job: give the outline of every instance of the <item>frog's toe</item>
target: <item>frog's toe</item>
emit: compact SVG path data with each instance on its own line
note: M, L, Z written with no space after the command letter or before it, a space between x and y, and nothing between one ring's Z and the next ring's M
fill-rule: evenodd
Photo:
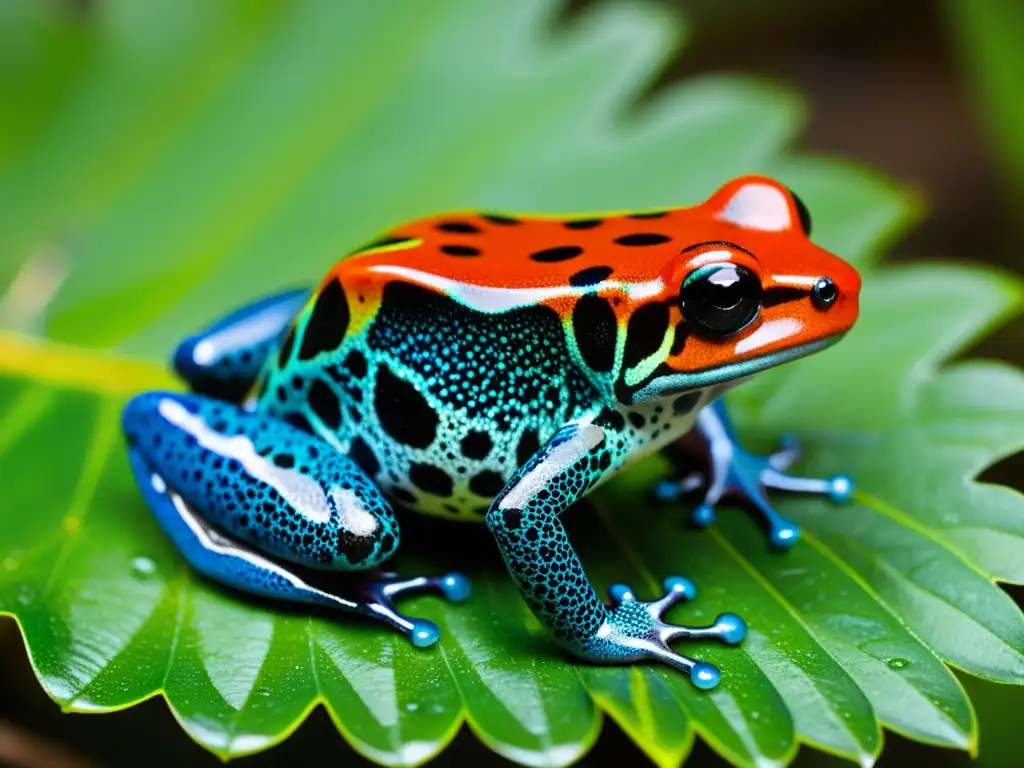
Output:
M438 577L399 578L395 573L382 573L377 578L364 580L351 589L355 594L350 595L366 606L369 612L393 625L409 637L411 642L418 647L426 647L435 643L440 635L438 627L429 620L407 616L399 612L395 605L395 600L408 595L423 592L436 592L453 602L462 602L470 595L470 582L463 574L451 573Z
M655 483L652 488L655 498L662 502L672 502L701 488L704 484L704 476L697 471L686 475L679 479L663 479Z
M707 663L699 662L672 649L670 643L679 639L695 640L714 639L732 645L742 642L747 632L746 623L738 616L731 613L722 613L712 625L698 627L666 623L663 618L666 611L681 601L693 599L696 595L696 588L689 579L676 576L664 580L665 594L657 600L648 602L638 601L632 589L622 584L615 585L609 589L613 607L604 625L590 644L587 655L594 660L610 663L646 660L656 660L670 665L688 674L696 687L704 690L714 688L721 678L718 669Z

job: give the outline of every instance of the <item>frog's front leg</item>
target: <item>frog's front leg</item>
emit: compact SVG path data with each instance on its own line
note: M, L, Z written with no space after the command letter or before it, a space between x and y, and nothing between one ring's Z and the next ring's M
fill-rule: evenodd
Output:
M745 450L738 442L723 400L719 398L699 413L693 430L666 452L681 466L692 466L695 460L706 465L706 479L700 474L688 474L678 481L664 480L656 485L655 494L664 501L673 500L690 491L704 488L704 500L693 512L693 522L702 527L714 522L717 506L724 498L731 497L751 505L763 515L768 525L771 544L781 548L789 548L799 539L799 528L774 510L767 496L768 489L825 495L838 502L849 500L853 491L853 482L847 475L837 475L827 479L792 476L785 472L800 456L799 448L795 438L785 437L781 451L768 455L756 455Z
M619 584L611 588L612 607L607 607L598 597L570 543L558 515L595 485L617 462L625 447L618 442L624 419L618 414L610 411L594 420L566 425L519 470L492 504L487 515L487 525L495 536L511 574L531 610L559 644L581 658L604 663L622 663L656 658L688 673L699 688L713 688L719 680L719 670L676 653L668 644L678 638L713 638L729 643L739 643L745 635L745 625L737 615L723 614L709 627L675 626L662 621L663 613L671 606L696 594L691 582L679 577L665 579L666 596L651 603L638 601L628 588Z
M408 635L416 645L429 645L438 638L438 628L430 621L405 617L394 608L393 600L403 593L430 588L454 600L468 595L468 582L458 573L439 578L361 580L341 596L317 588L288 562L311 570L360 571L377 567L397 549L400 533L391 509L372 482L353 462L316 437L271 416L202 396L153 392L136 396L125 407L122 420L129 446L131 467L145 498L163 529L194 568L220 583L261 596L328 606L381 619Z

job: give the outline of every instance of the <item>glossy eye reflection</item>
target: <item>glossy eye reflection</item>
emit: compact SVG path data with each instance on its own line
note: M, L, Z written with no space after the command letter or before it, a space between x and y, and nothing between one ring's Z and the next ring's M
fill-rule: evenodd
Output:
M762 287L758 278L751 270L739 265L727 263L704 266L692 273L684 282L680 292L680 305L686 323L695 331L714 336L727 336L740 330L754 320L760 310Z

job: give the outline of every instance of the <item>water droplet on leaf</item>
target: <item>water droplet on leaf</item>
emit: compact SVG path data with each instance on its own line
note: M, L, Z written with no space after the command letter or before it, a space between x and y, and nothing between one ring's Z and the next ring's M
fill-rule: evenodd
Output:
M147 577L156 573L157 568L155 562L150 558L143 556L137 556L132 559L131 564L131 568L133 575L140 577Z

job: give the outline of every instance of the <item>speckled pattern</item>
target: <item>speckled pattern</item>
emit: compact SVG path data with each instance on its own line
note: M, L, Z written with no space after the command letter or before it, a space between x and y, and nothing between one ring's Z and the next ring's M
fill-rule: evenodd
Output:
M763 177L746 177L729 183L696 208L567 219L462 213L398 226L331 270L315 291L294 290L259 300L186 339L175 352L175 367L198 394L145 393L128 403L123 418L134 473L156 518L195 568L226 584L261 595L333 606L382 619L424 646L438 639L434 624L398 614L391 601L406 591L430 588L455 601L469 595L464 577L365 579L349 598L319 591L283 564L351 572L374 568L394 552L400 538L390 502L438 517L487 523L528 606L558 643L584 659L613 664L653 658L687 672L699 688L717 685L719 671L674 652L668 644L675 639L743 640L743 620L723 613L711 627L675 627L660 618L669 605L696 594L688 580L670 576L662 599L645 604L619 584L607 606L593 590L558 515L636 458L689 438L702 452L709 479L666 481L657 490L663 500L703 486L695 521L707 524L726 495L748 503L768 520L775 545L796 542L796 528L773 512L764 490L768 487L849 497L849 479L812 480L784 474L796 451L790 446L769 457L752 456L738 447L719 397L743 378L829 345L848 330L856 316L859 279L848 265L810 243L807 213L788 189Z

